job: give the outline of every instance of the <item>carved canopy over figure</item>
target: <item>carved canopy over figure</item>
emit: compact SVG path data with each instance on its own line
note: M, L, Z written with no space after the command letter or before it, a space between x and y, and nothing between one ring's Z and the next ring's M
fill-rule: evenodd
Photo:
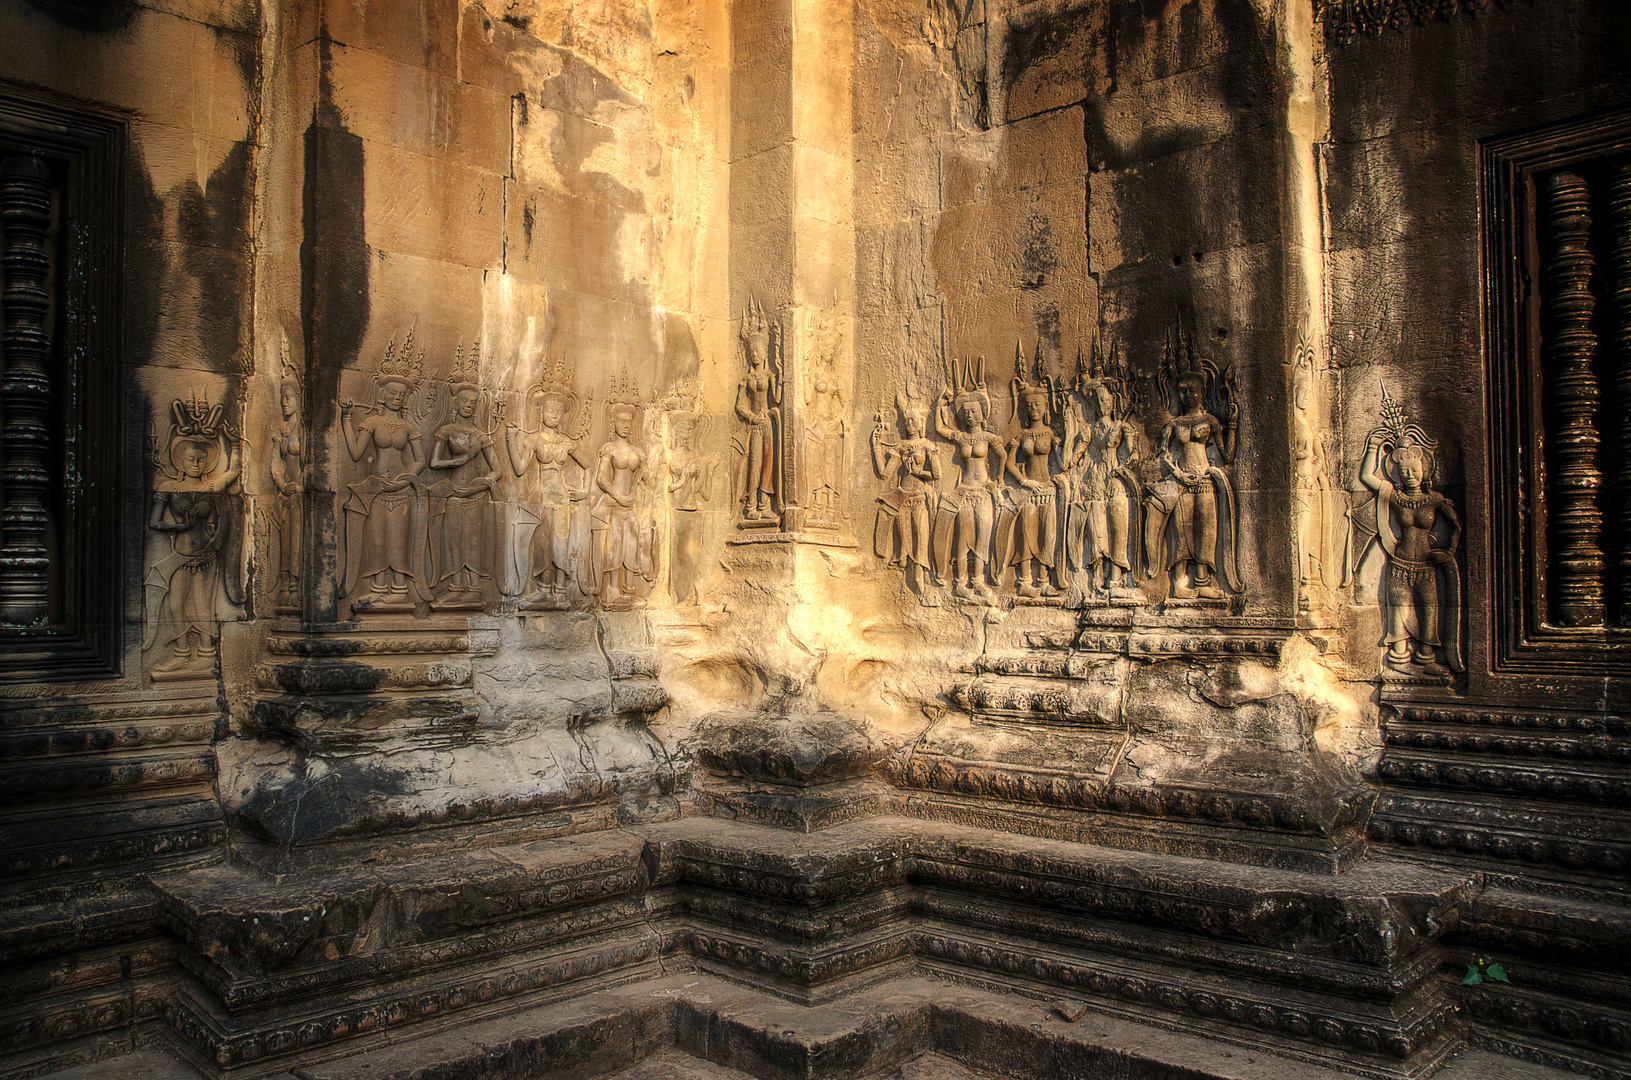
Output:
M237 507L228 492L240 477L240 454L236 439L223 421L224 407L196 399L173 401L169 431L161 454L155 438L152 457L159 475L147 524L155 535L149 549L145 580L146 608L143 648L163 646L170 654L149 669L154 679L206 676L213 670L218 651L217 601L221 593L235 606L243 602L240 573L241 540L237 526Z
M908 396L898 395L896 404L903 438L897 440L880 409L870 441L874 464L879 477L898 482L895 489L880 497L874 537L876 553L890 566L904 568L910 585L925 606L938 606L938 601L922 575L929 573L937 586L942 584L937 562L931 558L931 521L939 497L938 486L942 473L938 450L934 443L925 437L926 411Z
M1198 356L1180 324L1168 337L1161 370L1163 390L1174 413L1156 441L1156 455L1164 477L1144 492L1146 575L1154 577L1159 566L1170 569L1172 599L1224 600L1226 591L1242 592L1238 568L1238 515L1234 490L1228 471L1234 462L1240 412L1231 383L1232 369L1222 372L1212 361Z
M740 495L744 525L762 527L778 524L780 490L778 464L782 420L781 411L782 397L780 339L756 300L751 300L743 317L741 335L748 370L736 388L735 412L747 427L735 444L744 459Z
M415 600L429 602L426 563L425 486L420 476L428 463L419 429L408 413L409 401L418 389L424 353L414 354L411 330L398 356L394 339L388 344L375 378L377 400L359 421L351 400L340 404L342 425L350 457L364 466L367 475L359 482L348 486L351 494L345 505L345 563L341 597L351 596L367 580L370 588L352 601L352 611L412 611Z
M576 394L572 374L563 357L549 372L546 380L527 390L528 417L535 417L540 427L533 431L506 423L505 438L512 470L524 483L514 546L514 573L524 608L561 609L568 605L568 587L575 581L583 594L593 591L583 572L586 542L578 504L588 497L592 468L578 454L579 445L590 424L591 403Z
M1069 566L1083 576L1084 593L1107 595L1113 600L1133 600L1143 596L1132 583L1132 557L1138 548L1133 536L1143 433L1140 427L1126 418L1129 411L1126 371L1115 349L1107 363L1096 340L1089 360L1078 354L1076 390L1080 403L1073 401L1066 414L1066 455L1069 498L1066 516L1065 544Z
M606 409L610 435L598 452L591 512L594 560L594 588L605 608L618 609L641 605L656 571L656 526L649 508L639 505L639 497L650 476L645 448L630 441L641 406L635 386L626 369L614 380Z
M301 530L305 432L301 411L303 397L299 370L290 360L288 340L285 335L280 347L279 423L267 465L275 494L269 513L270 524L268 549L271 564L273 603L280 610L298 610L300 603L300 534Z
M1005 512L998 533L999 567L1016 566L1016 590L1021 597L1033 598L1059 595L1052 578L1055 569L1059 510L1056 495L1056 452L1061 444L1051 424L1057 392L1052 377L1042 371L1042 344L1038 339L1032 371L1028 374L1022 343L1016 343L1015 376L1010 385L1011 408L1022 429L1007 445L1006 472L1021 486L1019 505Z
M467 362L459 349L446 385L449 420L436 429L429 467L443 475L431 488L437 499L433 516L437 524L437 586L445 590L436 605L447 610L481 607L483 581L492 582L494 490L499 474L493 435L495 430L477 422L484 395L479 383L479 345L473 345Z
M1432 489L1436 445L1387 394L1383 386L1380 424L1369 433L1358 479L1376 495L1373 504L1355 518L1368 535L1361 549L1360 563L1376 543L1387 557L1378 598L1382 609L1386 664L1399 674L1439 679L1464 670L1459 634L1461 615L1460 580L1455 555L1462 530L1451 501Z
M986 571L991 556L996 499L1004 489L1001 480L993 478L992 465L1000 479L1006 469L1007 455L1002 437L985 429L993 409L985 383L984 356L952 362L949 385L936 405L935 431L956 445L955 458L961 467L958 485L941 498L935 536L937 556L954 583L954 595L962 599L994 605L997 601Z

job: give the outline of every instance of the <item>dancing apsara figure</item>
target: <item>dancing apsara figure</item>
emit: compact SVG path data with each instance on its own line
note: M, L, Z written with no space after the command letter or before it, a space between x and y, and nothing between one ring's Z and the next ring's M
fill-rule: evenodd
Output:
M925 575L931 575L935 586L942 584L937 563L931 558L933 516L939 497L938 486L942 472L937 446L925 436L926 410L908 397L898 395L896 405L904 438L896 439L880 410L871 438L873 461L879 476L897 482L894 490L880 497L874 537L875 552L892 567L901 567L923 606L939 606L939 602Z
M377 400L359 421L352 401L340 404L345 443L352 459L368 471L360 482L348 485L351 493L345 504L345 562L340 595L350 597L367 582L367 589L352 600L352 611L410 612L417 602L430 602L426 561L426 489L421 476L428 463L418 425L409 415L409 403L419 386L424 353L414 354L411 330L398 356L394 340L388 344L375 378Z
M549 371L545 381L527 390L528 414L540 424L536 431L506 423L505 439L512 471L524 483L513 547L514 580L519 583L522 609L565 609L569 604L569 586L575 582L583 595L592 592L591 583L585 580L583 564L587 545L578 504L588 497L593 468L579 456L578 446L589 428L591 407L576 394L572 373L562 358Z
M243 603L240 570L241 539L238 531L237 508L228 493L241 474L241 458L236 438L223 421L224 407L195 398L172 402L172 419L164 452L152 454L161 479L157 480L147 526L157 536L150 546L145 581L146 604L143 648L164 647L169 655L148 669L155 680L209 676L218 656L219 625L216 605L221 594L235 606Z
M429 467L442 475L431 487L438 499L432 516L436 519L438 587L444 591L435 604L441 610L479 609L483 602L483 582L493 583L494 488L500 475L492 430L477 421L484 394L479 383L479 346L473 345L467 362L462 351L458 351L447 384L450 420L436 429Z
M1239 407L1228 378L1211 360L1199 357L1180 324L1169 336L1162 363L1162 386L1170 404L1176 402L1175 414L1162 429L1154 449L1164 478L1146 488L1144 524L1147 575L1153 577L1161 567L1170 572L1169 600L1221 600L1242 590L1238 567L1238 513L1234 489L1229 473L1234 461L1239 423Z
M1361 548L1360 563L1373 544L1379 544L1387 559L1378 598L1382 610L1386 664L1395 674L1442 680L1465 670L1460 643L1461 606L1460 577L1455 555L1461 537L1461 524L1449 499L1433 490L1437 444L1388 396L1383 386L1380 424L1369 433L1358 479L1376 495L1373 504L1355 515L1357 525L1368 535Z

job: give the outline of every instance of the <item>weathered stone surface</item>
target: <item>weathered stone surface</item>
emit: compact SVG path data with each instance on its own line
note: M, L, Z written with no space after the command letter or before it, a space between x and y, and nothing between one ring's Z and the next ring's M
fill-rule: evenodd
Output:
M0 4L0 222L5 334L0 417L0 964L0 1074L82 1066L166 1029L193 1069L250 1076L743 1075L1423 1075L1460 1045L1603 1077L1626 1071L1625 870L1631 857L1631 426L1631 113L1624 10L1583 0L1517 5L1339 0L774 0L84 2ZM1512 981L1455 982L1467 963ZM1521 1074L1485 1055L1456 1067Z

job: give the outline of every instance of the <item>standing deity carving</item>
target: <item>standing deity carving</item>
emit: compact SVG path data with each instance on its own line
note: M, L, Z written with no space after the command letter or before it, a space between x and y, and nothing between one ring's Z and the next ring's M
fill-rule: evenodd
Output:
M1242 593L1238 567L1239 520L1234 488L1229 473L1235 458L1240 413L1232 384L1232 368L1222 372L1211 360L1197 355L1192 342L1178 325L1168 337L1161 369L1161 388L1173 414L1157 438L1155 449L1163 479L1145 489L1144 524L1147 576L1154 577L1160 567L1170 573L1169 599L1223 601L1227 592Z
M1386 557L1379 597L1384 629L1385 663L1396 675L1445 679L1464 670L1459 635L1461 616L1460 579L1456 559L1462 528L1451 501L1432 489L1437 445L1383 389L1380 422L1369 434L1359 472L1359 481L1376 495L1373 502L1354 517L1365 538L1360 559L1377 543Z
M461 349L456 351L453 367L446 383L448 420L435 429L429 468L442 475L429 486L436 498L433 506L437 586L441 593L434 606L444 610L466 610L483 606L483 582L493 583L494 489L500 475L494 437L497 424L483 425L480 414L485 395L479 383L479 346L473 345L467 361Z
M274 493L270 514L268 553L271 561L271 580L274 606L281 611L298 611L300 607L300 535L302 527L305 431L302 416L302 388L299 369L290 361L288 341L285 336L280 349L279 420L268 465Z
M569 604L569 586L576 582L581 593L591 591L582 571L587 539L578 504L587 498L593 469L580 457L578 448L590 425L591 403L575 393L572 374L562 358L544 380L527 390L528 414L540 425L535 431L506 423L505 438L512 469L524 486L514 544L515 578L520 584L522 609L565 609Z
M1019 486L1017 505L1004 509L997 533L999 574L1009 566L1016 567L1016 592L1023 598L1054 597L1059 591L1052 580L1056 566L1059 508L1056 496L1057 462L1061 442L1052 425L1057 392L1052 377L1042 371L1042 345L1038 339L1034 363L1028 375L1022 344L1016 344L1015 375L1010 384L1010 405L1021 430L1007 445L1005 470Z
M941 498L935 535L937 554L953 583L954 595L963 600L992 605L998 602L987 573L991 556L996 502L1003 489L1001 478L1007 468L1007 455L1002 437L986 428L993 410L985 381L985 357L953 362L949 387L942 394L936 406L935 429L941 437L955 444L954 458L959 468L958 485Z
M1066 412L1067 509L1065 545L1070 568L1077 573L1087 603L1130 603L1143 598L1134 583L1132 559L1136 551L1137 503L1144 434L1140 426L1128 419L1131 411L1129 384L1119 353L1112 349L1108 364L1095 341L1090 360L1078 355L1075 395Z
M1347 583L1346 524L1338 521L1337 503L1328 480L1325 440L1320 431L1314 350L1305 337L1297 346L1292 363L1292 426L1290 450L1293 476L1292 497L1293 527L1298 562L1299 604L1303 610L1326 606L1325 598Z
M343 432L349 455L366 470L362 481L348 485L350 495L345 504L345 562L341 588L343 599L366 587L351 603L353 612L412 612L416 601L429 603L426 562L426 489L421 476L428 463L417 421L409 415L409 404L419 389L424 353L414 354L411 330L399 355L395 350L395 338L388 344L375 377L376 399L359 420L354 402L347 400L340 405Z
M816 350L808 373L804 398L805 470L808 480L807 523L819 527L836 527L840 523L842 479L845 471L846 413L836 365L839 346L836 330L828 321L817 322L814 338Z
M657 537L654 516L649 505L641 505L652 474L646 448L631 441L642 406L635 386L626 369L613 382L607 405L608 438L598 451L591 505L594 592L599 595L603 608L620 609L643 605L656 570Z
M152 533L145 577L144 650L159 646L169 653L148 670L155 680L211 676L218 656L219 626L217 610L221 596L235 606L243 603L240 572L241 548L237 501L230 493L242 473L238 439L224 421L224 406L195 398L173 401L167 438L152 438L152 459L158 474L147 524Z
M739 494L743 512L743 527L773 527L779 523L779 451L782 422L781 335L773 329L757 300L751 300L742 322L741 336L748 369L736 388L735 413L747 427L735 443L744 460Z
M902 567L912 588L924 606L939 606L938 598L924 575L933 576L935 586L941 585L938 561L931 557L933 535L931 526L939 495L938 486L942 473L938 449L925 435L927 410L909 397L898 395L896 403L902 437L897 439L881 410L877 415L871 441L873 461L878 475L897 484L894 490L880 497L874 537L875 552L892 567Z
M702 503L712 501L715 474L719 463L717 455L698 453L709 431L711 417L701 413L672 413L670 417L670 449L667 466L668 478L666 487L671 509L671 551L669 573L671 597L676 604L695 606L699 600L697 589L701 574L703 527Z

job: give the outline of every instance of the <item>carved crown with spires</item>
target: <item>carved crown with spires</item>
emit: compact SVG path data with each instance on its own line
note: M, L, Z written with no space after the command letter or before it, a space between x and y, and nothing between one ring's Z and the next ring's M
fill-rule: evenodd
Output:
M620 408L636 410L642 405L636 381L631 375L626 360L622 365L620 371L613 376L610 384L607 402L608 413Z
M415 354L413 331L410 327L401 349L397 349L394 335L388 343L378 366L375 378L376 385L382 385L389 381L399 381L405 383L411 391L416 390L422 378L425 353L421 350Z
M456 347L454 362L446 383L449 393L454 395L467 391L479 393L481 388L479 383L480 363L480 345L477 341L472 346L467 358L461 347Z
M744 346L749 356L753 355L756 347L759 353L768 359L770 328L769 321L761 304L754 297L750 296L748 307L743 316L740 334Z
M1042 341L1038 337L1033 358L1028 368L1022 341L1016 341L1015 364L1015 375L1010 384L1010 392L1015 415L1020 416L1020 402L1041 399L1051 407L1056 393L1053 377L1044 372Z

